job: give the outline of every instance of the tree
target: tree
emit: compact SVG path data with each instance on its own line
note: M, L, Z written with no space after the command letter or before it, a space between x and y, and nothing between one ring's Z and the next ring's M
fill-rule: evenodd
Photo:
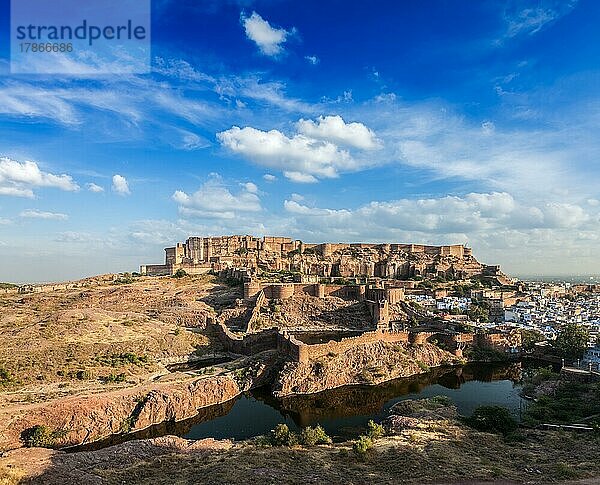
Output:
M576 322L570 322L563 325L558 334L553 346L558 355L566 359L577 359L581 358L587 347L588 339L589 335L587 329L578 325Z
M536 343L541 342L545 340L545 336L537 330L533 330L521 329L520 332L521 333L522 345L523 350L529 351L534 349Z
M480 304L473 303L470 307L468 313L469 318L474 321L489 322L489 307L484 301Z
M518 424L507 408L500 406L494 406L484 405L475 409L472 415L465 419L468 425L480 431L495 433L508 434L517 429Z

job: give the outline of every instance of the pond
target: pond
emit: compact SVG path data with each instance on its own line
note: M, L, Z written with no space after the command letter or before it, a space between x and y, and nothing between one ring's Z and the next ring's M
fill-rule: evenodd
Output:
M478 363L459 367L433 369L430 373L407 378L398 379L375 386L348 386L305 396L295 396L277 399L272 396L267 388L252 390L225 403L200 409L198 415L185 421L163 423L129 435L117 435L105 440L77 447L73 450L84 450L97 449L131 439L143 439L171 434L191 439L212 438L241 440L267 433L279 423L285 423L294 430L319 424L337 441L354 438L365 429L367 422L371 419L379 421L387 417L389 410L397 401L444 395L452 399L461 414L468 415L478 406L491 404L504 406L510 409L518 420L527 403L519 395L519 380L526 364L518 363L495 365Z

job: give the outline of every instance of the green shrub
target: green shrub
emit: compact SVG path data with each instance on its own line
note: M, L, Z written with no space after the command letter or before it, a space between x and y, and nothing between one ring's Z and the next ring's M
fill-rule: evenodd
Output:
M273 446L292 446L298 443L298 438L295 433L290 431L288 426L285 424L278 424L270 433L270 441Z
M6 386L7 386L15 382L15 380L12 374L8 370L1 366L0 367L0 388Z
M182 269L179 269L173 274L173 278L181 278L187 276L187 272L186 271Z
M142 366L148 363L149 359L147 355L138 355L132 352L126 352L119 354L105 355L96 357L97 361L105 365L108 365L114 367L118 367L129 364L133 364L138 366Z
M134 282L133 278L130 273L126 272L121 276L118 277L113 280L112 284L115 285L126 284L130 284Z
M120 383L125 381L126 377L125 373L115 374L116 373L111 373L111 374L104 378L104 382L107 383Z
M26 447L39 447L50 448L56 446L58 440L67 434L67 430L55 430L53 431L45 425L37 425L22 431L21 437Z
M446 407L452 405L453 403L452 399L450 397L442 395L437 395L427 399L428 405L432 408L442 407Z
M379 438L384 435L384 429L382 425L374 422L373 420L369 420L369 421L367 425L367 436L373 440Z
M515 431L519 426L507 408L500 406L481 406L476 408L472 415L466 419L466 423L470 426L480 431L496 433L500 433L506 435Z
M563 462L559 462L554 465L554 470L556 474L559 478L564 480L575 479L580 477L580 473L570 464Z
M76 372L76 378L79 380L88 380L92 377L90 371L86 370L80 370Z
M327 435L324 429L319 424L313 428L309 426L303 429L301 434L300 439L301 444L309 446L313 446L319 444L328 444L332 443L332 439Z
M353 445L352 448L355 453L363 458L369 450L373 447L373 442L371 438L367 436L362 435L358 437L358 439L353 441Z

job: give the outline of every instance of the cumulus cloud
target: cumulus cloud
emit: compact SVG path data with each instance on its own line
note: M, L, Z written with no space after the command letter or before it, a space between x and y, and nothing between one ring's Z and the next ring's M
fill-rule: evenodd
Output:
M283 52L283 45L289 36L293 31L288 31L284 29L272 27L269 22L265 20L254 11L248 18L243 12L241 15L241 22L244 27L247 38L253 41L258 47L261 53L267 56L277 56Z
M191 194L178 190L172 195L172 199L179 204L179 211L182 215L203 218L234 219L238 213L258 212L262 210L259 197L257 193L258 189L256 185L250 182L242 185L242 190L237 193L233 193L226 187L218 176L214 176L195 192Z
M373 160L360 159L350 153L350 149L370 150L379 146L379 141L371 130L361 123L347 123L339 116L319 117L316 122L301 119L297 124L299 133L289 136L278 130L263 131L252 127L241 128L236 126L217 134L217 138L222 145L233 152L241 155L262 166L281 170L285 177L295 182L306 183L316 182L320 178L336 178L340 173L359 170L373 164ZM344 149L337 145L345 145Z
M118 194L123 196L131 194L128 182L124 176L117 174L115 174L112 179L112 190Z
M278 179L277 178L277 177L271 174L267 173L263 175L263 179L268 182L273 182Z
M305 58L309 63L313 65L317 65L320 61L320 59L316 56L308 56L309 55L305 56Z
M68 215L61 213L56 213L44 211L41 211L33 209L29 209L21 212L19 217L26 218L30 218L50 220L68 220Z
M95 193L99 193L104 192L104 188L94 183L87 183L86 186L88 190Z
M293 182L300 183L317 183L318 179L312 175L305 173L294 171L284 171L283 173L286 178Z
M339 169L352 169L357 165L348 152L340 149L332 143L313 139L300 134L288 137L278 130L264 131L249 127L240 128L235 126L228 130L218 133L217 137L221 144L236 153L246 156L256 163L270 168L287 169L287 174L301 174L328 178L337 177Z
M0 157L0 195L34 198L34 188L39 187L51 187L66 191L75 191L79 190L79 186L73 180L71 176L65 174L57 175L42 171L39 167L36 162L31 161L19 162L6 157Z
M352 210L310 207L301 203L299 199L292 197L284 202L284 210L300 218L298 225L309 230L358 231L365 237L385 237L385 234L412 232L418 234L444 238L456 236L492 234L508 230L560 230L585 229L591 220L598 220L599 214L586 212L583 208L575 204L555 203L541 204L539 207L515 200L513 196L505 192L493 192L489 193L470 193L463 196L450 196L422 199L402 199L390 201L374 201Z
M248 183L243 184L243 186L247 192L252 193L254 194L258 192L258 188L255 183L250 182L246 182Z
M316 121L301 119L297 122L297 126L298 132L312 138L331 141L340 145L353 147L365 150L369 150L377 148L381 145L374 132L362 123L356 122L346 123L340 115L334 116L319 116Z

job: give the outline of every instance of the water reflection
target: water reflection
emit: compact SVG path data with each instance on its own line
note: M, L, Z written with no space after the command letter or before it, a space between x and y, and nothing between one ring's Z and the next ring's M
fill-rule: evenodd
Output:
M171 434L193 439L200 439L205 437L243 439L266 433L279 423L286 423L292 429L298 430L309 425L321 424L331 436L338 440L354 437L364 429L369 419L380 420L387 416L390 407L400 400L445 395L453 400L462 414L470 414L478 405L491 404L506 406L518 416L521 404L517 383L520 379L523 368L519 362L508 365L471 364L463 367L437 368L426 374L392 381L375 386L349 386L305 396L297 396L275 399L267 388L256 389L226 403L201 409L198 415L185 421L164 423L129 435L118 435L102 441L78 447L77 450L97 449L131 439L141 439Z

